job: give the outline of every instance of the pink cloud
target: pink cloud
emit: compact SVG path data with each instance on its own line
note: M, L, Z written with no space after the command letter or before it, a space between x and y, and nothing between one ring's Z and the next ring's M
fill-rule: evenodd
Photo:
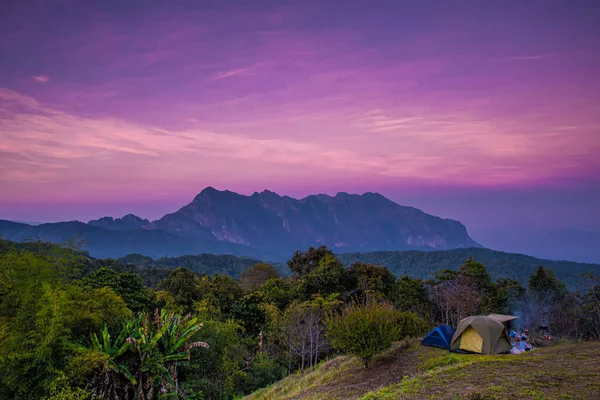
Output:
M52 108L20 93L3 89L0 93L2 144L0 151L14 156L2 157L0 182L25 195L23 185L44 185L48 189L61 186L57 196L81 196L85 193L109 194L122 191L133 182L136 189L185 185L202 180L208 185L212 181L225 182L310 180L316 184L364 179L387 182L410 179L425 182L482 186L519 185L557 177L580 174L583 169L600 167L593 156L600 148L600 141L588 135L597 126L594 120L576 125L563 116L559 119L527 115L512 120L483 118L475 112L426 109L419 104L400 103L379 108L355 106L343 108L332 98L323 111L324 103L316 101L275 107L270 114L251 119L246 116L237 123L225 121L209 123L197 117L193 126L182 129L168 129L119 118L82 116ZM67 181L70 189L62 190ZM287 135L275 134L285 130ZM247 106L249 99L241 101Z
M41 76L33 76L32 78L37 82L42 83L46 83L50 80L49 77L44 75L39 75Z
M540 54L536 55L529 55L512 57L509 59L514 60L537 60L550 58L554 58L560 56L557 54Z
M237 76L248 76L253 74L252 70L254 69L250 68L237 68L239 69L235 69L218 73L209 79L208 81L217 81L219 80Z

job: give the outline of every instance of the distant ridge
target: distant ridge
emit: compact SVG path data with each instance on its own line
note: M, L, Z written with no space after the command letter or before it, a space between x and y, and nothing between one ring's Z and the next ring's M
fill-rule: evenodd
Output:
M284 260L295 250L325 244L336 252L388 250L441 250L477 247L482 247L470 238L464 225L457 221L429 215L413 207L402 206L377 193L351 194L340 192L333 196L318 194L296 199L266 190L247 196L230 191L206 187L189 204L153 222L131 214L119 218L105 217L85 223L75 221L44 224L36 226L0 220L0 235L7 239L18 240L33 238L56 242L61 242L79 235L90 244L90 254L100 257L121 257L127 254L136 253L154 257L188 255L202 252L251 256L272 260Z
M484 264L495 279L504 277L517 280L522 284L526 285L529 278L540 265L552 270L573 289L582 281L581 273L592 271L600 274L600 264L575 262L566 260L558 261L538 258L522 254L499 251L482 248L471 248L469 249L456 249L426 252L420 251L380 251L364 253L347 253L339 254L338 257L346 266L358 261L385 266L397 276L406 275L423 279L431 279L439 269L455 269L470 257Z
M90 225L95 226L111 230L131 230L138 229L150 223L150 221L146 219L143 219L132 214L128 214L123 217L114 219L111 217L104 217L97 220L92 220L87 223Z

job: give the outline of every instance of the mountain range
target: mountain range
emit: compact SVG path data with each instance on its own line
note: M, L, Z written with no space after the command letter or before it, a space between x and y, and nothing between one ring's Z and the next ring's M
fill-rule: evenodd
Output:
M190 203L154 222L129 214L121 218L106 217L86 223L75 221L34 225L0 220L0 236L12 240L39 239L58 243L79 236L90 246L86 249L95 257L121 257L134 252L153 257L172 257L189 254L205 253L241 255L273 260L281 260L289 257L294 250L324 244L338 252L358 252L390 250L443 250L482 247L468 236L466 227L458 221L436 217L412 207L402 206L377 193L351 194L341 192L334 196L319 194L296 199L266 190L247 196L226 190L222 191L207 186Z

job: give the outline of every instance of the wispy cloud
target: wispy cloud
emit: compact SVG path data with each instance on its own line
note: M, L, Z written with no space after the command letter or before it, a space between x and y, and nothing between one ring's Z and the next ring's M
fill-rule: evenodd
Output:
M510 60L537 60L550 58L554 58L560 56L557 54L538 54L534 55L528 55L520 56L510 57Z
M204 166L208 168L216 159L263 164L265 172L273 164L296 166L298 173L308 165L314 168L361 173L368 171L389 171L390 161L380 157L364 157L350 149L328 148L316 143L279 139L261 139L232 134L226 134L199 129L177 130L168 130L137 124L114 118L87 118L57 111L49 118L43 111L41 106L23 112L19 106L38 103L30 97L4 90L3 98L12 101L0 109L5 118L0 121L0 128L3 133L3 151L32 159L43 160L46 165L68 165L74 168L71 173L76 174L83 180L88 172L74 167L84 160L95 160L96 166L109 165L116 157L129 159L132 165L149 165L153 160L168 160L180 170L193 175ZM49 169L40 168L37 172L30 167L25 170L10 158L3 157L0 166L4 169L12 171L10 180L26 180L27 176L49 178ZM413 160L403 166L403 172L416 173L426 160ZM151 179L156 176L143 168L139 171L129 171L130 178ZM186 159L192 158L198 160L195 164L198 168L188 172ZM57 175L53 176L56 181L61 179L61 172L54 168Z
M211 82L238 76L249 76L254 74L254 67L250 68L240 68L222 72L216 74L212 77L207 80Z
M344 112L316 114L312 109L291 109L274 120L265 117L255 121L246 119L238 124L207 127L202 121L183 129L168 129L118 118L92 118L50 108L32 98L3 88L0 92L0 130L2 134L2 152L14 155L0 158L0 169L4 171L0 180L25 183L43 181L58 184L66 179L71 182L102 181L103 190L133 181L163 184L176 180L196 181L208 168L214 171L210 179L225 179L234 170L238 176L271 177L284 176L288 179L306 179L313 175L365 177L384 179L418 179L448 183L491 184L533 181L563 173L566 165L574 169L592 162L586 155L593 149L600 149L599 140L582 142L590 128L572 131L573 135L566 137L562 128L568 124L555 124L542 118L526 121L499 119L484 119L467 114L414 109L396 113L391 107L367 108L360 118L345 121ZM299 135L276 135L283 127ZM339 131L345 133L336 141L328 136ZM301 135L308 130L316 131L314 136Z
M40 76L34 76L31 78L37 82L42 83L46 83L50 80L48 76L42 75L38 75Z

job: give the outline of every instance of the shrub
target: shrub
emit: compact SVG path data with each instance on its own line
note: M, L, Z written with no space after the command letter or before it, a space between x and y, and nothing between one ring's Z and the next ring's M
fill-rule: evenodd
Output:
M390 347L392 343L400 338L401 332L401 327L398 323L400 313L394 309L391 305L378 303L371 303L364 306L355 304L347 307L339 314L333 314L328 317L326 322L327 328L327 336L331 341L333 347L345 353L354 355L362 359L366 367L373 356Z
M412 312L398 312L396 317L397 319L397 323L400 329L400 339L407 338L412 338L420 336L428 332L431 328L429 324L422 318L416 314Z
M250 393L256 390L267 386L285 377L287 369L266 353L261 353L254 361L250 370L246 374L243 389L244 393Z

